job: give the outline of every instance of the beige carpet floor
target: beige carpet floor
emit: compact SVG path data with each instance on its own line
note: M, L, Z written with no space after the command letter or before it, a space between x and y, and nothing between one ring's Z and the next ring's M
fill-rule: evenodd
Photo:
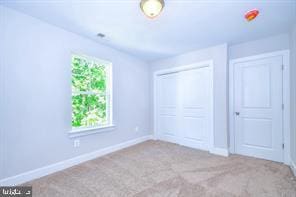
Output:
M288 166L279 163L258 159L243 156L233 155L229 157L223 157L210 154L206 152L188 148L170 143L155 141L148 141L73 167L68 169L33 181L25 184L33 186L33 196L52 197L122 197L127 196L144 197L148 196L167 197L189 197L210 196L225 197L240 196L244 197L251 196L259 197L264 196L287 197L296 197L296 182Z

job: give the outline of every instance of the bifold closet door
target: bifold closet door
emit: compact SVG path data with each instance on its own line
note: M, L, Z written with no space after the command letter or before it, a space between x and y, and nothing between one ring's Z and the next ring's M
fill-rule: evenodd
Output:
M156 134L158 139L164 140L195 148L207 150L209 149L209 137L212 127L212 123L210 118L211 112L212 93L211 78L211 72L209 67L204 67L160 75L157 76L156 83L156 116L155 121L156 125Z
M178 108L178 95L177 91L178 79L178 73L167 74L158 76L156 80L157 80L156 94L157 100L157 110L156 108L157 114L156 123L157 137L160 139L173 142L177 142L176 139L178 127L178 118L177 114Z
M211 99L210 90L211 92L210 83L210 75L208 66L202 68L194 69L186 71L180 72L179 75L178 87L179 100L179 126L180 144L191 147L201 149L208 150L208 143L211 124L209 117L210 113L210 105Z

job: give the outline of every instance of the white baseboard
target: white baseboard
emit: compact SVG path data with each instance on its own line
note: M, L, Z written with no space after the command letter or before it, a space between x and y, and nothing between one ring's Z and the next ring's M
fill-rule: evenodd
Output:
M222 156L228 157L229 156L229 152L228 149L214 147L214 149L213 147L210 151L210 153Z
M224 148L219 148L215 147L213 148L212 148L208 151L212 154L228 157L229 155L229 150ZM158 136L154 135L154 139L153 137L154 140L159 140L168 142L172 143L179 144L177 140L172 138L165 138L165 139ZM199 148L198 148L196 149L203 150Z
M154 134L151 135L153 140L158 140L157 136Z
M296 175L296 164L291 158L291 162L290 167L295 177Z
M17 175L0 180L0 186L12 186L17 185L36 179L65 169L73 166L102 156L131 146L154 138L153 137L152 135L149 135L138 138L125 142L105 148L89 153L82 155L66 160L46 166L30 171Z

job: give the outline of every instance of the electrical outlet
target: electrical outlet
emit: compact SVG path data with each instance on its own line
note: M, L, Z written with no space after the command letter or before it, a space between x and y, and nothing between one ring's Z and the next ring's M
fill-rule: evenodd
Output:
M137 125L134 130L136 131L134 132L139 132L139 127Z
M81 140L77 139L75 140L74 141L74 147L79 147L80 145L80 141Z

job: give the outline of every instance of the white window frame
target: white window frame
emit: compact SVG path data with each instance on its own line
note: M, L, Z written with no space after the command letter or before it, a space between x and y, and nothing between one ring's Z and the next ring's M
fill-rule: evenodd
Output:
M69 131L70 137L77 137L106 131L113 130L115 127L113 120L113 80L112 75L113 77L112 68L112 63L108 61L103 60L93 57L91 57L77 53L73 53L71 56L71 70L72 68L72 58L76 56L77 57L87 59L85 60L96 62L100 64L106 65L107 69L107 80L108 87L107 85L105 96L106 94L107 104L106 110L107 121L108 123L103 125L99 125L87 127L80 127L78 128L72 127L72 104L71 107L71 130ZM83 93L84 94L95 94L92 92L83 91L81 92L73 92L71 89L71 95ZM72 79L72 72L71 74L71 81ZM72 95L71 98L72 100Z

